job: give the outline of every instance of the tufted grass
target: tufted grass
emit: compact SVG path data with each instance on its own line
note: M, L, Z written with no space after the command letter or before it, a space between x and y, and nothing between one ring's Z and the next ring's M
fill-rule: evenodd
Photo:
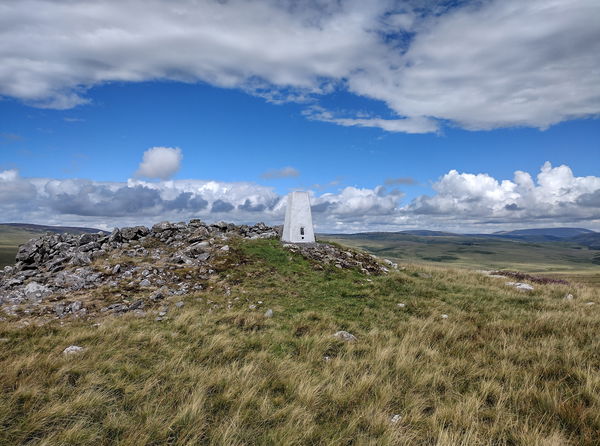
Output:
M317 271L310 262L289 253L273 241L237 242L208 290L184 297L185 307L171 307L168 320L156 322L153 313L141 318L128 315L93 321L78 321L20 328L13 322L0 322L0 444L5 445L409 445L596 445L600 436L600 298L598 289L560 285L535 285L534 292L525 293L503 285L506 281L460 270L411 266L386 276L370 277L351 271L329 268ZM348 330L359 338L357 343L344 343L331 336L337 330ZM63 349L72 344L84 346L85 352L70 356L61 355ZM272 319L263 316L267 307L275 310ZM572 302L562 299L567 292L576 296ZM396 424L389 421L396 413L402 417Z

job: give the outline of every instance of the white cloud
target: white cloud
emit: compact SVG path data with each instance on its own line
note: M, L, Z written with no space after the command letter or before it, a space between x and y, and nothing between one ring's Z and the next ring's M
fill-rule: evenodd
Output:
M516 170L513 180L498 180L486 174L476 174L462 173L452 170L442 177L433 185L436 195L419 197L404 210L410 213L430 216L442 221L463 220L465 224L483 222L503 224L502 223L520 222L528 224L535 221L568 222L588 221L597 226L600 218L600 206L596 205L586 206L586 200L600 189L600 177L591 176L583 177L575 177L571 169L565 165L553 167L547 161L542 167L535 182L529 173Z
M269 170L263 173L261 177L265 179L273 179L284 178L297 177L301 174L298 170L292 167L288 166L280 169L275 169Z
M424 117L410 117L399 119L385 119L371 116L363 117L341 117L319 106L313 106L306 109L303 113L308 119L338 124L347 127L364 127L379 128L391 132L400 132L412 134L430 133L438 131L438 125L436 121L430 118Z
M382 101L390 107L391 117L338 116L332 112L308 112L308 117L347 126L378 127L388 131L413 133L436 132L443 121L469 129L488 129L513 126L545 127L573 118L599 115L600 111L600 84L597 80L600 67L600 29L597 25L600 3L596 0L492 0L484 2L464 2L461 6L445 9L436 2L349 1L345 2L273 0L183 1L101 0L93 2L60 2L49 0L23 0L0 4L0 96L13 97L39 107L70 108L87 102L86 89L109 81L136 82L148 80L201 81L225 88L239 88L272 101L306 101L339 89Z
M143 156L143 160L140 164L135 176L150 178L156 178L166 180L173 176L180 168L181 162L183 156L180 148L159 147L153 147L144 152Z
M434 194L430 196L423 195L406 204L402 204L403 194L396 189L389 191L382 185L374 188L342 187L336 192L318 194L311 190L314 218L318 231L347 232L382 230L395 231L414 228L451 230L461 232L488 232L513 228L574 225L600 230L600 176L576 177L568 166L553 167L548 162L543 165L535 180L528 172L516 171L512 180L495 178L485 173L471 174L451 170L433 184ZM272 188L249 182L228 182L191 180L145 181L133 178L125 182L100 182L76 179L22 178L15 169L0 172L0 211L5 221L87 226L103 228L139 224L150 224L165 219L176 221L199 217L207 221L225 220L240 223L263 221L269 224L282 224L286 200Z

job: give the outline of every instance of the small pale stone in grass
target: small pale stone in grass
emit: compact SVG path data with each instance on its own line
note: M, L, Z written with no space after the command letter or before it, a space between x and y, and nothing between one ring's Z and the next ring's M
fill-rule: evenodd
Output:
M337 331L333 336L347 342L351 342L358 341L356 337L350 333L346 331Z
M180 308L184 306L184 302L182 301L177 302L175 305L177 308Z
M442 314L441 317L443 319L448 319L448 315L446 314Z
M396 305L400 308L405 308L406 306L407 305L403 303L399 303Z
M256 309L256 305L252 304L250 304L249 307L250 310L252 310Z
M82 352L84 349L85 348L78 346L74 345L70 345L72 346L69 346L63 350L63 354L64 354L68 355Z
M401 419L402 418L400 414L395 414L390 418L390 422L394 424L399 422Z
M273 311L272 309L268 309L264 314L265 317L269 318L273 317Z
M571 294L566 294L564 297L565 300L573 300L574 298L575 297Z
M331 360L330 356L325 356L323 357L324 361L325 361L327 362Z
M586 305L590 306L595 304L595 302L587 302Z
M517 282L506 282L507 287L508 286L512 286L520 290L528 290L526 291L534 290L534 287L528 284Z

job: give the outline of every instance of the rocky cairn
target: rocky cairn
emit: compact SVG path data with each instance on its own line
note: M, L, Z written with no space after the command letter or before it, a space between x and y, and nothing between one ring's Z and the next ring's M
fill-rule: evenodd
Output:
M278 239L279 229L260 223L250 226L222 222L209 224L196 219L186 223L160 222L150 228L139 226L116 229L109 234L103 232L79 235L65 234L48 234L32 240L20 246L14 266L8 266L0 271L0 320L8 318L33 319L39 324L55 319L88 317L131 312L144 316L146 309L163 305L162 301L200 292L218 277L218 272L231 265L232 250L229 245L233 239ZM316 243L308 245L283 244L284 248L301 255L313 262L317 270L328 266L340 268L356 268L368 275L384 273L396 266L390 262L380 261L373 256L325 244Z

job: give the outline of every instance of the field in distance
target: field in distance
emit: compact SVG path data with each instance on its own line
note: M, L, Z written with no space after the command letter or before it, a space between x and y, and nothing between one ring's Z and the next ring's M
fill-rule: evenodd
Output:
M373 254L403 263L417 263L475 269L493 269L516 270L531 273L542 273L549 276L573 280L591 285L600 286L600 233L570 228L557 228L546 231L542 230L516 231L487 235L481 234L465 235L433 231L418 231L345 234L321 234L318 239L330 241L365 250ZM562 233L556 229L572 229Z

